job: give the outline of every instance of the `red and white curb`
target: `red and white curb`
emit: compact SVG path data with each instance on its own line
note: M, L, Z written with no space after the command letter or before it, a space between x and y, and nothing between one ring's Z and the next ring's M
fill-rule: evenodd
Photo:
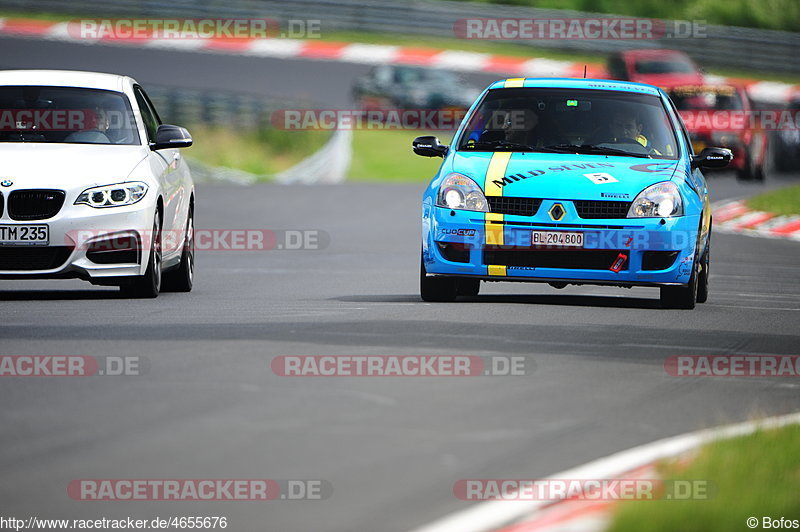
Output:
M782 216L767 212L753 210L749 208L744 200L734 200L716 204L713 208L714 231L722 233L741 234L760 237L790 239L800 241L800 215Z
M609 522L613 506L605 501L595 501L570 499L562 501L525 501L515 500L482 502L414 530L413 532L583 532L602 532ZM608 456L570 470L553 475L542 480L586 479L654 478L655 464L661 460L687 456L700 447L713 441L751 434L759 430L767 430L800 423L800 412L792 414L699 431L664 439Z
M85 44L106 44L136 46L160 49L220 53L265 57L322 60L368 64L401 64L434 67L465 72L478 72L493 73L506 76L543 77L583 77L585 66L587 77L606 78L605 66L599 63L585 63L541 58L529 58L451 50L385 45L323 41L319 40L267 39L133 39L81 38L77 22L55 22L30 19L0 18L0 34L67 41ZM746 84L749 92L755 99L784 104L793 92L800 92L800 87L784 83L738 78L734 81ZM721 82L726 78L708 75L708 82Z
M616 502L612 500L590 500L580 499L576 497L554 503L517 523L503 528L501 532L600 532L606 529L610 521ZM658 478L658 473L654 462L638 469L626 472L618 478L628 481L649 480Z

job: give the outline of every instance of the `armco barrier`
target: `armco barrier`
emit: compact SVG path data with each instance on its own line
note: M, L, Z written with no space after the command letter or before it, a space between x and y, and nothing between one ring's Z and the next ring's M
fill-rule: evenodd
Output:
M390 2L374 0L117 0L112 3L102 0L72 0L66 4L61 0L0 0L0 9L21 12L46 12L61 13L68 9L70 15L96 17L266 17L285 21L291 19L321 21L321 33L343 30L453 36L455 22L464 18L597 18L601 15L569 11L443 1L397 0ZM541 40L524 42L536 47L596 53L609 53L620 50L645 47L656 48L667 47L686 51L702 65L709 67L727 67L783 73L800 74L800 37L798 33L748 28L704 25L705 36L677 39L658 39L643 41L621 40Z

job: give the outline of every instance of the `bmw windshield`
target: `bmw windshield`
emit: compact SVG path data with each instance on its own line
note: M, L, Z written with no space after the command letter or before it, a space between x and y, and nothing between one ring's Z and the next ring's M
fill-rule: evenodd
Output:
M0 142L20 142L130 145L139 144L139 137L130 104L126 96L118 92L86 88L41 86L0 86Z

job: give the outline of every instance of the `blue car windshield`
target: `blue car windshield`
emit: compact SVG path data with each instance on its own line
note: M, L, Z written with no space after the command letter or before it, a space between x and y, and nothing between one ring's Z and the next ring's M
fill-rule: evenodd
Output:
M18 142L133 145L140 143L135 119L128 98L120 92L87 88L44 86L0 86L0 142Z
M458 142L458 151L521 151L590 154L676 160L679 152L675 130L660 97L655 95L622 91L556 88L506 88L490 90L469 118L467 125Z

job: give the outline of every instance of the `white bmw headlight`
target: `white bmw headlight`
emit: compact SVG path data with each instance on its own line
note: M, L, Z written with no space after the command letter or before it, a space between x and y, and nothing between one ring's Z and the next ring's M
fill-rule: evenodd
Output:
M682 216L684 212L682 199L677 186L672 182L668 181L655 184L648 187L638 194L632 203L627 216L628 218L649 217L664 217Z
M460 174L452 173L447 176L440 186L436 202L437 206L455 209L468 210L482 212L489 212L489 207L485 195L478 185L471 179Z
M75 205L82 204L97 208L115 207L135 204L144 197L148 189L147 185L142 182L131 182L91 188L84 190L75 201Z

